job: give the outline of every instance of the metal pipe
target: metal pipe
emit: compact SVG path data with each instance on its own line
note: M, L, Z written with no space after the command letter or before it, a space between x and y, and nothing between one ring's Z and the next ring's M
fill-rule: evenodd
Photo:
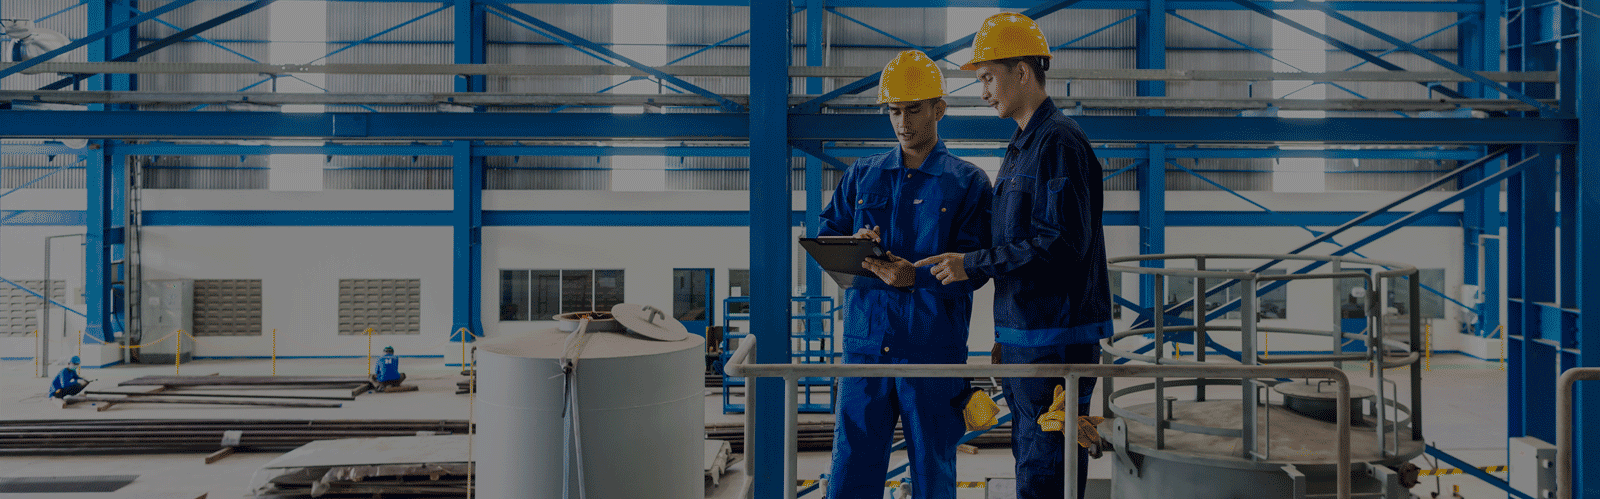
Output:
M1409 277L1409 300L1410 304L1409 339L1412 355L1416 356L1425 349L1432 348L1423 344L1421 329L1420 288L1420 274L1414 271ZM1411 414L1409 418L1411 429L1411 439L1415 441L1423 440L1421 420L1422 402L1422 366L1418 362L1420 358L1412 361L1409 371L1411 387L1410 391L1410 406ZM1398 453L1398 441L1396 447Z
M1573 389L1578 380L1600 380L1600 368L1573 368L1566 371L1558 378L1556 423L1557 441L1557 499L1572 499L1574 483L1572 466L1573 398Z
M1172 377L1251 379L1260 378L1313 378L1334 380L1337 387L1337 494L1338 499L1350 499L1350 379L1343 371L1325 366L1193 365L1082 364L1004 364L1000 365L970 364L744 364L748 348L754 347L755 336L745 337L738 349L725 366L725 371L732 376L752 378L761 377L916 377L937 378L960 377L1037 377L1060 378L1075 374L1102 378L1131 377L1141 378Z

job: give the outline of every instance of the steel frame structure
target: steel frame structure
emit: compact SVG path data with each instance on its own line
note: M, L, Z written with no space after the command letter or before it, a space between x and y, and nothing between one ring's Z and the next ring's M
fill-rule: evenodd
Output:
M455 282L451 339L468 342L480 333L481 231L485 225L685 225L635 212L485 212L482 207L484 157L500 155L602 155L749 156L750 211L690 213L691 224L751 227L752 326L764 343L783 345L787 333L790 227L819 215L822 170L869 149L853 143L893 140L883 116L824 113L823 103L874 87L876 74L826 93L821 77L806 77L802 93L791 88L792 66L823 66L824 19L834 15L865 26L836 8L999 7L1041 17L1063 9L1132 9L1137 33L1137 70L1165 71L1168 22L1198 24L1175 10L1251 11L1285 22L1282 11L1315 10L1395 46L1389 51L1371 54L1313 29L1286 22L1386 70L1401 70L1382 57L1399 51L1418 55L1461 76L1422 84L1445 98L1515 99L1534 110L1487 118L1354 118L1168 117L1159 109L1142 109L1137 116L1078 116L1093 141L1138 145L1099 148L1102 157L1136 158L1128 169L1138 177L1140 210L1108 214L1106 223L1138 225L1141 254L1166 253L1166 227L1208 223L1206 214L1165 210L1167 165L1200 177L1204 170L1177 165L1177 158L1355 157L1468 161L1492 155L1491 146L1513 145L1503 158L1482 161L1458 176L1462 214L1438 214L1439 205L1409 213L1382 213L1356 223L1384 225L1377 238L1410 224L1462 226L1464 263L1489 254L1484 272L1465 264L1464 283L1484 286L1480 332L1497 330L1499 294L1507 296L1505 334L1509 346L1508 435L1554 439L1556 377L1567 368L1600 366L1600 313L1600 288L1581 279L1600 259L1600 243L1590 242L1600 225L1600 175L1577 167L1600 159L1600 126L1582 126L1583 118L1600 118L1600 65L1579 63L1600 57L1600 0L1465 0L1454 2L1187 0L794 0L788 3L735 0L374 0L439 4L439 9L340 48L375 42L378 36L445 9L454 13L454 64L485 65L486 20L493 15L572 48L661 83L672 91L710 99L721 112L630 116L578 113L496 113L477 106L471 113L152 113L127 104L93 104L64 121L60 111L0 110L0 138L85 138L89 147L76 149L57 144L0 144L0 154L79 154L87 174L88 209L82 212L0 212L0 224L86 225L88 335L113 341L112 290L124 252L129 155L298 154L451 156L455 203L449 212L148 212L132 222L154 225L301 225L314 217L325 224L378 225L400 223L396 216L454 227ZM667 69L649 67L511 7L519 4L639 3L749 7L751 29L698 50L747 42L751 93L743 103L687 83ZM88 0L67 8L87 8L90 35L73 43L88 47L88 62L137 62L140 56L177 43L219 43L199 36L207 29L264 7L273 0L259 0L159 40L139 37L139 23L197 0L180 0L143 12L129 0ZM1415 47L1422 38L1403 41L1341 14L1355 11L1454 13L1458 52L1452 61ZM959 155L1000 156L1012 124L990 118L951 116L942 130ZM1574 442L1575 497L1600 498L1600 429L1578 427ZM758 446L780 448L781 382L767 379L754 403ZM75 73L46 87L122 93L139 91L137 73ZM1275 213L1268 210L1227 225L1335 226L1359 218L1355 213ZM260 146L170 143L165 139L318 138L323 146ZM1287 142L1448 145L1454 148L1288 150L1275 145ZM788 168L775 168L803 155L807 201L803 213L788 207ZM682 145L570 146L538 140L650 138ZM1497 81L1478 74L1497 71L1504 52L1509 72L1555 72L1558 81ZM1586 422L1600 409L1600 385L1579 385L1575 417ZM793 14L806 11L805 64L791 63ZM457 75L457 93L484 93L485 74ZM785 493L782 476L761 476L755 488L763 498ZM1139 97L1164 96L1162 76L1137 81ZM940 47L920 47L939 59L971 43L970 36ZM345 145L349 139L428 141L406 145ZM0 67L0 79L45 62L45 58ZM758 353L760 363L785 362L789 353L774 347ZM1497 290L1498 254L1506 254L1509 289ZM884 47L909 46L897 34L867 26L885 37ZM758 468L779 469L782 456L756 456ZM805 275L811 293L820 291L820 273L812 266ZM1269 52L1229 38L1239 48L1271 57ZM1232 148L1195 148L1194 144L1234 144ZM1506 212L1496 188L1505 182ZM1150 279L1143 280L1140 297L1149 296ZM1502 46L1501 19L1510 19Z

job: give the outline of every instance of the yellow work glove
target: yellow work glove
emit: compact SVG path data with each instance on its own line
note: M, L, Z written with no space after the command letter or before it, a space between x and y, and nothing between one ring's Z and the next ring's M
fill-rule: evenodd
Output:
M999 409L991 397L985 392L981 390L974 390L964 405L963 416L967 431L988 430L999 423L997 416Z
M1082 447L1091 449L1091 453L1098 457L1098 453L1093 450L1092 444L1097 445L1100 441L1100 437L1097 431L1097 426L1106 419L1105 418L1096 416L1080 416L1078 420L1078 444Z
M1056 385L1054 393L1054 398L1048 410L1036 420L1042 430L1047 432L1064 430L1064 421L1066 416L1064 412L1064 388L1060 385Z

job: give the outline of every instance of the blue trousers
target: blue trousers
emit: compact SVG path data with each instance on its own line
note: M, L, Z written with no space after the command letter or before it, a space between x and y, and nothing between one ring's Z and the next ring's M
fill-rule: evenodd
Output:
M963 378L840 378L832 462L826 498L831 499L883 498L896 421L901 420L907 442L913 497L919 499L953 499L956 494L956 445L965 430L960 407L953 402L968 385ZM855 364L912 364L910 360L883 356L845 353L844 362Z
M1063 432L1043 432L1037 422L1038 417L1047 411L1053 400L1055 387L1063 384L1059 378L1007 378L1002 381L1007 404L1013 415L1012 447L1014 456L1018 499L1063 499L1065 487L1065 470L1064 445L1068 445ZM1099 364L1100 350L1098 344L1087 344L1041 347L1023 347L1001 344L1001 362L1007 364ZM1080 378L1078 416L1088 415L1097 378ZM1081 499L1087 476L1087 450L1079 447L1078 488ZM1076 436L1076 417L1069 417L1066 422L1067 433Z

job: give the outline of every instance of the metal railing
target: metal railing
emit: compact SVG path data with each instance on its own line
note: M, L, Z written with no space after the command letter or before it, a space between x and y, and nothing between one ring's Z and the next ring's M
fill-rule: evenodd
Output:
M1572 431L1573 393L1576 382L1582 380L1600 380L1600 368L1573 368L1566 371L1558 378L1557 393L1558 401L1556 418L1557 442L1557 499L1572 499L1574 484L1572 465Z
M1401 422L1409 424L1411 441L1421 440L1421 340L1419 276L1416 267L1404 263L1355 257L1288 254L1156 254L1108 258L1108 270L1152 277L1153 303L1166 303L1166 280L1192 279L1194 294L1176 304L1193 312L1193 325L1167 325L1171 304L1161 304L1152 308L1151 327L1119 332L1101 342L1106 364L1118 357L1161 365L1205 365L1212 332L1238 332L1240 337L1239 362L1246 366L1301 362L1332 362L1336 369L1345 361L1373 361L1377 386L1374 408L1376 441L1381 456L1394 457L1401 455ZM1328 330L1260 326L1258 295L1296 280L1360 278L1367 293L1361 307L1368 324L1363 333L1343 333L1337 325ZM1244 459L1270 460L1270 452L1257 453L1258 443L1266 443L1256 416L1260 402L1258 393L1267 386L1254 377L1241 378L1243 429L1239 431L1169 423L1163 403L1156 404L1154 418L1144 422L1156 428L1156 449L1163 449L1166 430L1241 437ZM1330 337L1330 353L1264 358L1257 347L1257 334L1271 332ZM1405 339L1389 339L1381 317L1386 279L1406 277L1410 312ZM1255 271L1223 271L1206 269L1208 264L1218 261L1269 261L1271 265L1285 261L1317 261L1331 263L1330 271L1316 273L1265 274ZM1105 405L1109 413L1141 420L1115 403L1117 398L1150 389L1158 401L1165 400L1165 389L1170 386L1196 386L1196 402L1205 401L1207 381L1168 382L1157 376L1153 383L1117 391L1109 379L1104 392ZM1212 325L1206 298L1237 284L1241 286L1238 296L1240 320L1237 325ZM1410 404L1400 404L1397 383L1394 397L1385 397L1386 369L1410 367ZM1169 334L1193 333L1194 361L1164 357ZM1116 346L1118 340L1148 334L1153 336L1152 355L1145 355ZM1193 268L1141 267L1136 264L1173 260L1192 262ZM1365 353L1344 353L1344 340L1366 340L1367 348ZM1349 265L1371 266L1370 271L1345 268ZM1265 429L1270 437L1270 412Z
M799 379L815 376L842 377L916 377L939 378L961 377L1062 378L1068 386L1078 386L1079 377L1117 378L1122 377L1147 378L1175 377L1248 379L1280 377L1330 379L1337 385L1337 499L1349 499L1351 495L1350 381L1344 372L1333 367L1289 366L1045 364L968 365L964 364L918 364L872 365L839 364L819 365L779 364L747 364L745 360L755 353L757 339L753 334L744 340L724 367L729 375L751 378L782 377L786 384L784 438L785 468L782 472L786 499L797 498L796 469L798 404L796 393ZM750 402L747 406L745 432L747 473L750 477L745 490L748 497L757 474L754 468L756 446L751 435L756 404ZM1072 444L1064 445L1065 469L1070 473L1078 467L1078 453ZM1066 482L1066 497L1078 497L1077 480L1069 478ZM1078 414L1078 398L1069 396L1066 414ZM748 397L753 401L755 381L750 381Z

